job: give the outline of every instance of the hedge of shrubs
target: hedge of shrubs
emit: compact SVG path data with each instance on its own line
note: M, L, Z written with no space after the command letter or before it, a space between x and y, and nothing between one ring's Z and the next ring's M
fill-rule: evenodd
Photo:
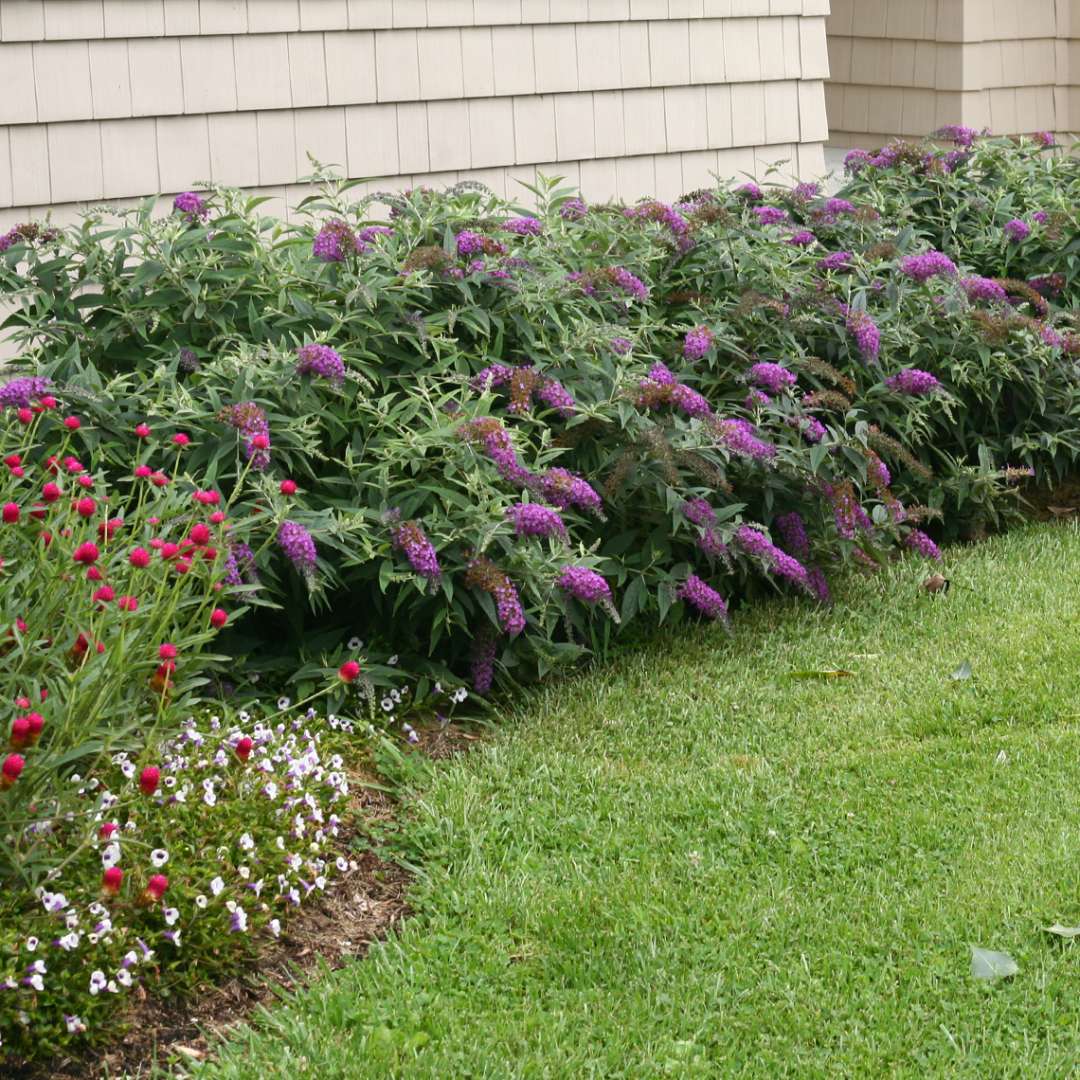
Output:
M0 802L7 900L2 908L0 1021L6 1042L31 1053L41 1035L77 1038L99 1003L149 963L135 940L160 958L175 922L194 941L230 932L205 914L223 896L229 920L269 927L303 881L328 878L332 855L291 852L308 826L292 823L274 886L248 904L242 837L261 845L300 798L319 818L343 789L339 765L316 748L328 725L294 709L259 725L224 702L209 726L183 727L198 698L291 683L295 698L323 697L326 711L360 713L359 687L393 713L407 684L415 702L457 700L463 678L479 695L604 650L625 628L693 620L729 622L738 603L767 591L828 604L830 578L849 561L870 571L897 555L938 559L940 541L979 534L1017 509L1019 482L1065 475L1080 453L1077 164L1044 137L1009 141L951 128L934 141L849 156L847 188L831 197L810 184L691 191L674 204L590 205L553 181L530 192L527 212L473 184L365 198L332 177L302 207L306 222L289 226L261 215L259 201L227 189L182 195L169 216L154 218L151 201L116 223L91 214L77 229L23 225L0 238L0 287L15 303L21 369L2 387L4 458L0 626L10 658L0 678L13 725ZM179 789L205 801L207 783L236 809L216 892L195 865L166 897L154 860L200 850ZM139 861L131 876L100 878L108 825L132 832ZM284 796L273 776L292 777L295 760L308 762L314 788ZM45 956L69 975L53 980L33 966ZM163 761L173 762L172 794L158 789ZM58 901L57 866L77 881ZM121 895L125 919L101 913Z

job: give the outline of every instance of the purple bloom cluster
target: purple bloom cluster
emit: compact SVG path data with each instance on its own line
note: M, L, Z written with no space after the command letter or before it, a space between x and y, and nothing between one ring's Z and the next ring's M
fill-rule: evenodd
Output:
M931 250L917 255L908 256L901 260L899 267L901 273L919 282L925 282L936 276L949 276L957 274L957 269L954 263L944 254L935 250Z
M588 568L579 566L565 566L561 571L557 580L557 585L562 591L584 603L611 602L612 597L610 587L600 574Z
M791 194L793 198L799 201L806 202L812 201L818 197L820 193L820 185L815 182L799 182L792 190Z
M485 253L486 247L486 238L481 234L469 230L465 230L457 234L455 239L456 249L459 256L465 256Z
M810 589L807 570L799 561L776 547L764 533L747 525L742 525L735 531L735 541L744 552L762 560L770 571L805 589Z
M873 163L873 156L868 151L861 149L853 149L844 157L844 169L850 175L855 175L864 167Z
M699 326L689 331L685 337L683 347L683 354L685 358L692 360L702 359L707 354L713 343L713 334L707 327Z
M926 534L919 530L912 530L904 540L905 546L924 558L936 561L941 561L942 557L941 551L933 540Z
M557 510L535 503L520 503L506 508L505 514L514 527L516 536L521 537L537 536L547 538L554 536L558 537L564 541L568 541L568 533L562 518Z
M519 487L531 487L538 482L536 476L520 464L513 446L509 432L496 420L489 418L480 418L465 423L459 430L463 438L470 443L479 443L503 479Z
M805 441L811 444L816 444L821 442L827 434L827 429L819 420L811 416L789 418L789 424L799 430Z
M908 368L886 379L885 384L889 389L895 392L913 396L924 396L932 394L941 388L941 384L935 376L928 372L914 368Z
M873 526L871 520L855 497L854 492L849 484L843 484L834 489L831 485L825 485L825 492L833 507L834 521L839 535L845 539L853 540L859 530L868 533L872 532Z
M537 395L542 402L565 418L572 416L576 409L576 404L572 395L556 379L546 378L541 380L536 391Z
M831 595L827 580L823 571L819 567L815 566L808 569L807 579L810 590L815 597L821 604L826 605L831 603Z
M686 415L692 418L702 419L712 416L713 411L707 400L697 391L684 384L677 384L672 388L670 399L672 404Z
M641 280L629 271L622 267L613 267L610 272L612 282L622 290L640 301L645 301L649 295L649 289Z
M48 393L52 384L51 379L43 376L26 376L13 378L0 387L0 407L26 408Z
M395 548L404 552L413 570L420 576L431 582L437 582L441 576L441 570L435 549L421 527L416 522L406 522L395 527L392 531L392 541Z
M819 270L826 271L846 271L852 269L852 261L855 255L851 252L843 251L834 252L823 258L817 264Z
M876 362L880 351L880 330L869 314L864 311L848 310L846 317L846 329L854 338L860 353L864 359L871 363Z
M388 226L382 225L369 225L360 230L356 238L357 251L363 252L378 237L388 237L394 235L394 229Z
M776 448L758 438L756 428L747 420L740 418L730 418L718 421L716 428L718 436L723 445L733 453L759 461L767 461L776 457Z
M681 506L682 515L693 523L703 527L714 525L716 521L716 513L706 499L696 498L684 501Z
M553 505L562 509L573 507L592 513L598 517L602 516L602 500L598 493L583 479L560 467L548 469L541 480L541 490L544 497Z
M1056 138L1050 131L1040 131L1033 134L1033 139L1045 148L1053 148L1056 144Z
M647 220L655 221L663 224L677 237L682 237L689 231L689 223L677 210L666 204L653 200L649 200L624 211L624 216L630 219Z
M297 570L309 575L315 568L317 561L317 551L313 538L306 528L295 522L287 520L280 524L277 536L277 542L279 547Z
M794 233L788 238L787 243L792 246L801 247L806 247L811 246L817 241L814 233L808 230L801 230Z
M246 441L244 449L245 457L256 471L264 471L270 465L270 430L265 411L254 402L241 402L225 409L221 415L227 423L239 431Z
M576 221L586 216L588 212L588 205L581 199L576 197L567 200L561 206L559 212L561 219L569 221Z
M763 226L782 223L788 220L788 213L784 210L774 207L765 206L753 208L753 212L756 216L759 224Z
M789 554L801 561L805 561L809 559L811 552L810 541L801 515L796 510L780 515L776 519L776 525L780 535L782 544Z
M755 182L746 182L735 191L737 196L746 200L754 202L761 201L763 197L762 189Z
M507 575L484 556L477 556L470 562L465 579L468 585L482 589L494 597L496 604L497 618L502 629L513 638L525 628L526 620L516 587Z
M311 252L315 258L325 262L342 262L349 253L356 252L358 248L357 239L348 225L343 220L335 219L325 224L314 238Z
M957 146L968 148L972 146L978 134L975 129L958 125L946 125L934 132L936 138L953 142Z
M253 550L245 543L238 541L229 543L225 563L225 583L231 586L239 586L243 584L256 584L258 580L255 567L255 556Z
M494 671L497 649L495 637L489 633L483 633L474 637L471 659L472 680L474 692L483 696L489 692L493 683Z
M709 586L695 574L691 574L677 592L677 597L695 608L706 617L714 620L718 619L726 622L728 618L728 610L725 602L721 595Z
M205 202L197 193L189 191L179 194L173 199L173 211L181 213L190 224L205 219L208 215L209 211Z
M879 490L888 488L892 480L890 472L886 464L876 455L871 455L867 463L867 475L870 482Z
M1004 304L1008 304L1008 296L1004 288L994 280L979 276L973 276L960 279L960 285L969 301L974 302L981 301Z
M1014 219L1005 224L1003 231L1010 242L1015 243L1019 243L1027 239L1031 233L1031 228L1025 221L1018 219Z
M298 362L296 367L297 375L311 375L327 379L337 384L343 381L345 374L345 365L340 355L333 349L328 346L315 343L309 343L297 349Z
M610 345L611 349L616 355L623 356L630 352L632 348L632 342L628 339L620 337L611 338Z
M752 365L748 373L750 382L772 394L777 394L795 385L797 381L797 376L780 364L768 362L763 362Z
M856 213L856 209L855 205L846 199L835 197L827 199L824 205L824 210L827 215L834 217L845 215L850 215Z
M520 236L537 236L543 232L543 223L535 217L520 217L507 220L502 226L505 230Z

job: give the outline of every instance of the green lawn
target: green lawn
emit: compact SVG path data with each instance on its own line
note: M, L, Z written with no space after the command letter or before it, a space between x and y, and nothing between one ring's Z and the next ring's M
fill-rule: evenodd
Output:
M1027 529L948 557L954 591L936 600L918 590L926 566L910 561L843 589L832 613L781 601L739 613L733 637L705 629L657 643L586 676L550 686L507 719L485 748L434 770L409 796L408 858L421 857L428 875L414 896L418 913L393 940L258 1020L198 1074L211 1077L690 1077L1063 1077L1080 1071L1080 949L1042 932L1053 921L1080 926L1080 534L1075 527ZM989 984L970 975L971 944L1011 953L1021 968L1016 978ZM829 681L791 678L792 671L846 667L855 677ZM969 681L950 677L963 660L972 662Z

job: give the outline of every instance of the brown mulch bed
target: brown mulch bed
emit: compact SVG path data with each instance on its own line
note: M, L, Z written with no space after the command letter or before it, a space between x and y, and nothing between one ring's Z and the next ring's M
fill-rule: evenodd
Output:
M220 985L211 985L182 1000L171 1001L147 995L133 1004L125 1018L126 1034L97 1051L24 1068L4 1067L5 1080L88 1080L106 1077L149 1075L153 1064L202 1062L209 1054L211 1043L248 1019L258 1006L272 1004L281 988L296 990L328 966L335 969L364 954L372 943L382 938L410 912L405 897L411 879L407 871L369 851L355 854L357 869L339 878L318 904L302 910L288 923L280 941L270 946L250 969ZM353 811L366 824L394 819L397 807L384 793L364 787L354 802Z

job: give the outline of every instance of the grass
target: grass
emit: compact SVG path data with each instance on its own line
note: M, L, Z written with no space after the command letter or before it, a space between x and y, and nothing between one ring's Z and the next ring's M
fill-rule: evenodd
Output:
M426 868L414 899L418 916L369 956L281 1004L236 1035L202 1077L678 1077L1062 1077L1080 1070L1080 949L1043 932L1052 922L1080 926L1080 532L1074 526L1025 530L949 556L950 595L932 599L917 588L926 568L911 561L844 587L832 613L778 601L741 614L730 639L718 630L680 634L534 695L479 751L430 771L408 795L404 850ZM1016 978L987 984L970 975L971 945L1009 952L1021 968ZM851 679L792 679L793 671L844 667ZM971 662L971 679L951 678L964 659Z

